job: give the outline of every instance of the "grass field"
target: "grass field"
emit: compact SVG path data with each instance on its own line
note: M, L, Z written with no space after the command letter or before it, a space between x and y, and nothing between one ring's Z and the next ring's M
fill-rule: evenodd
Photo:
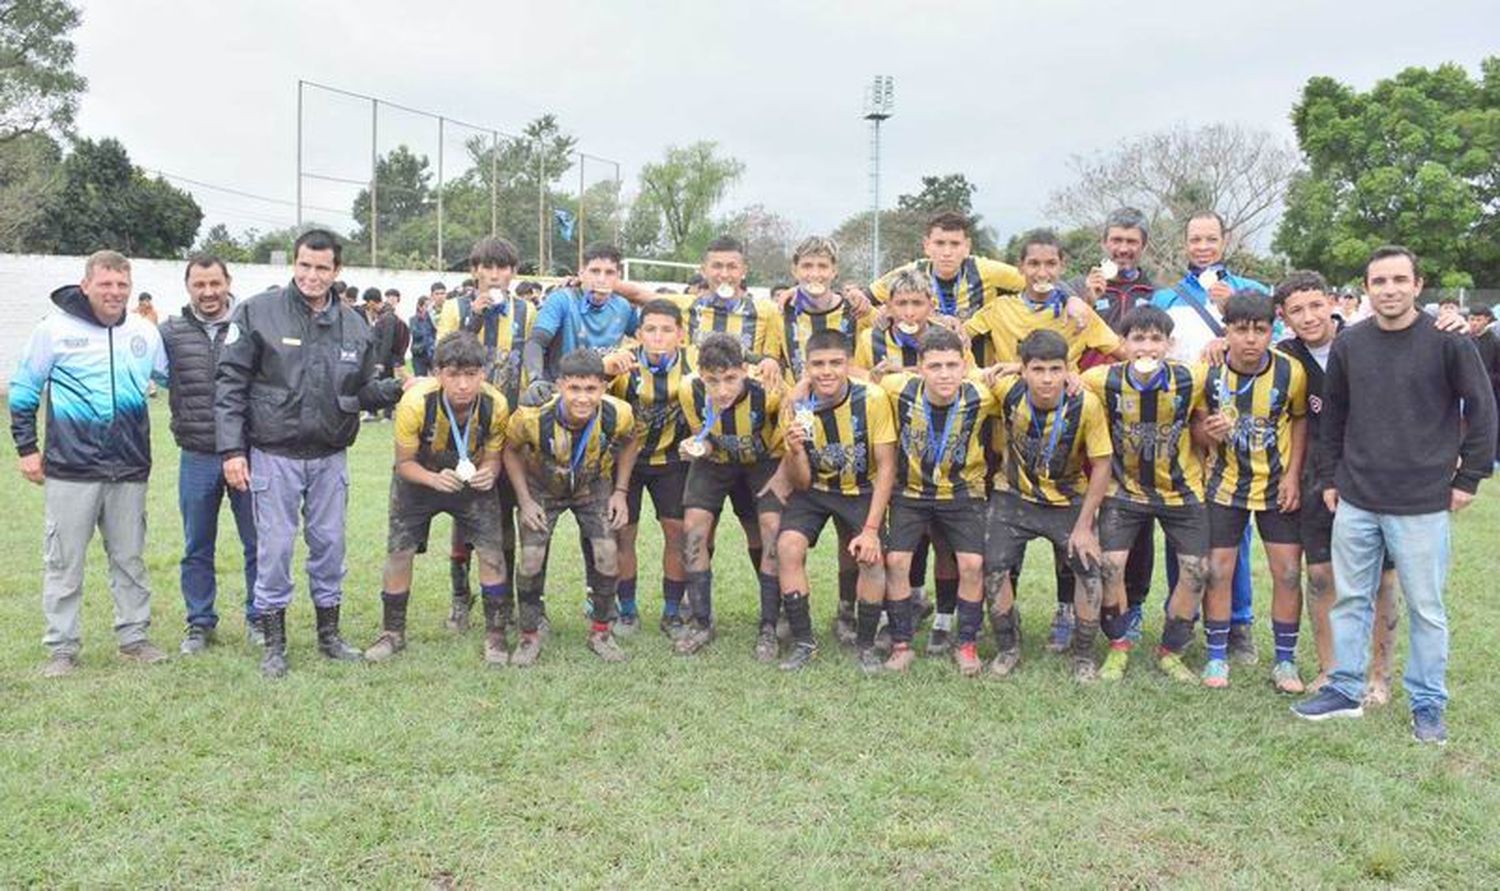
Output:
M418 560L407 652L383 666L325 664L316 654L305 586L289 616L293 674L278 684L261 680L237 613L241 571L227 510L221 529L221 646L202 657L144 669L117 661L98 542L87 579L84 663L74 676L50 683L39 678L41 492L6 467L0 495L12 517L0 540L0 886L441 887L581 886L822 887L960 885L1495 887L1500 881L1500 613L1492 548L1500 520L1493 483L1457 525L1449 603L1452 633L1450 743L1443 751L1411 742L1404 696L1361 721L1314 726L1295 721L1260 669L1238 669L1228 692L1172 687L1139 657L1122 685L1079 688L1040 646L1052 595L1048 551L1034 548L1020 599L1028 633L1021 673L1007 681L962 682L947 661L923 660L910 676L866 678L825 638L832 607L831 552L820 555L813 590L824 655L809 672L789 677L751 661L756 593L737 530L726 530L717 564L721 637L703 657L678 659L654 630L627 642L630 663L606 667L584 650L580 571L569 520L547 584L555 633L541 665L529 671L482 669L479 630L458 641L442 631L449 583L441 555ZM345 631L361 647L377 633L391 426L367 426L353 452ZM175 654L184 613L176 583L181 533L175 502L176 451L167 433L164 399L157 402L148 564L155 588L153 639ZM648 621L658 607L657 534L646 530L641 591ZM1303 672L1314 672L1311 639L1303 639ZM1154 643L1161 612L1151 609L1146 638Z

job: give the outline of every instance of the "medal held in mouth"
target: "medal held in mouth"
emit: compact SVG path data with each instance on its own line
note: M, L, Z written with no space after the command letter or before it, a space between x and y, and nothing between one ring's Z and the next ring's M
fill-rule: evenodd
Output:
M462 428L457 424L455 413L445 393L442 398L442 403L449 426L451 442L459 458L454 470L454 475L466 486L478 470L470 458L469 445L470 436L476 405L470 404L469 413Z

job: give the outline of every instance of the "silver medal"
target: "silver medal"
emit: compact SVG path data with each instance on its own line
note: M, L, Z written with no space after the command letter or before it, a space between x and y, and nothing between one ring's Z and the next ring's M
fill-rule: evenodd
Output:
M1098 267L1101 274L1106 280L1113 280L1119 273L1119 266L1111 259L1105 259Z
M1197 280L1201 287L1206 291L1210 290L1213 286L1219 282L1220 278L1217 270L1210 268L1204 270L1198 274Z
M458 462L454 469L454 473L458 480L466 484L473 478L476 472L476 467L469 458L465 457Z

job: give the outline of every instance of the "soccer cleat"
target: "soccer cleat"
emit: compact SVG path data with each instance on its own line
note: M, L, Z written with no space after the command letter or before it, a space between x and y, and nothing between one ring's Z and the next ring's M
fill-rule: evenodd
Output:
M51 679L63 677L75 671L78 666L77 656L71 653L61 652L52 654L41 670L42 677Z
M960 644L955 653L955 661L962 676L967 677L973 677L978 675L982 668L982 663L977 653L977 645L972 642Z
M1229 661L1222 659L1209 659L1205 665L1201 677L1203 686L1215 689L1223 689L1229 687Z
M1046 647L1049 652L1060 653L1066 651L1071 644L1074 622L1074 612L1071 604L1059 604L1055 611Z
M406 644L405 634L397 631L384 630L364 653L364 657L367 661L380 662L388 660L404 649Z
M510 664L516 667L529 667L535 665L539 658L542 646L540 632L523 632L519 644L510 659Z
M1092 657L1075 656L1072 660L1072 671L1075 681L1086 684L1096 682L1099 678L1099 670Z
M445 628L452 633L461 634L467 631L470 626L470 616L474 601L472 596L464 594L455 594L452 598L450 613L449 617L445 620Z
M778 664L778 668L783 671L796 671L804 668L815 658L817 651L816 643L803 641L793 643L792 648L786 658Z
M929 632L926 647L926 655L931 656L941 656L947 654L951 648L951 632L943 629L934 629Z
M1112 682L1122 680L1129 660L1129 649L1125 647L1117 648L1112 646L1108 651L1098 674L1099 679Z
M216 641L215 629L203 626L189 626L179 649L181 654L190 656L203 653Z
M757 638L753 653L755 660L763 664L768 664L776 661L779 653L779 643L775 628L771 626L762 626Z
M1157 664L1159 669L1171 679L1178 682L1192 684L1196 684L1200 681L1198 675L1189 668L1183 660L1181 654L1159 647L1157 654Z
M497 669L505 667L510 662L509 645L506 631L499 629L490 629L486 634L483 656L483 660L486 665Z
M688 656L696 654L706 648L716 638L713 625L705 626L690 626L688 631L675 641L675 651L680 655Z
M833 626L833 636L840 646L854 646L856 642L855 613L854 605L840 602Z
M1258 653L1253 633L1253 626L1249 624L1236 624L1231 626L1228 640L1229 658L1234 664L1249 665L1254 665L1258 663Z
M1278 692L1289 694L1302 694L1305 690L1305 686L1295 663L1290 661L1280 661L1273 667L1272 680Z
M884 663L884 670L903 673L909 670L916 660L916 654L908 642L894 645L890 655Z
M1125 639L1133 643L1138 643L1142 638L1143 616L1141 605L1129 606L1126 614L1127 624Z
M168 655L158 648L148 640L144 639L133 643L120 646L117 653L127 661L150 665L167 661Z
M589 635L587 642L588 648L606 662L611 663L625 662L629 657L619 645L609 630L602 631L592 631Z
M659 619L659 627L662 633L670 639L675 641L684 631L684 620L680 614L669 615L664 612Z
M880 673L884 666L884 660L874 647L860 648L856 655L856 663L865 675L872 676Z
M1447 730L1442 711L1434 707L1424 706L1413 710L1412 714L1413 738L1420 743L1431 743L1441 746L1447 743Z
M1007 677L1013 673L1019 662L1020 655L1019 648L1013 648L999 651L989 665L989 674L995 677Z
M639 616L635 614L619 616L614 623L613 632L617 637L627 638L633 636L639 629L640 623Z
M1297 716L1310 721L1319 721L1339 717L1358 718L1363 716L1363 707L1361 703L1348 697L1329 686L1324 688L1314 695L1300 701L1291 706L1291 711Z

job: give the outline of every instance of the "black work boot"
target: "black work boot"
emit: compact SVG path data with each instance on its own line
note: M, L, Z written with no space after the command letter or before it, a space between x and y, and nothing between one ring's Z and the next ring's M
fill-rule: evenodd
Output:
M261 613L257 618L265 639L264 650L260 666L263 677L270 678L281 678L287 673L285 621L285 609L273 609Z
M317 638L319 651L327 658L340 661L362 661L363 657L361 652L344 641L339 634L339 605L325 607L316 607Z

